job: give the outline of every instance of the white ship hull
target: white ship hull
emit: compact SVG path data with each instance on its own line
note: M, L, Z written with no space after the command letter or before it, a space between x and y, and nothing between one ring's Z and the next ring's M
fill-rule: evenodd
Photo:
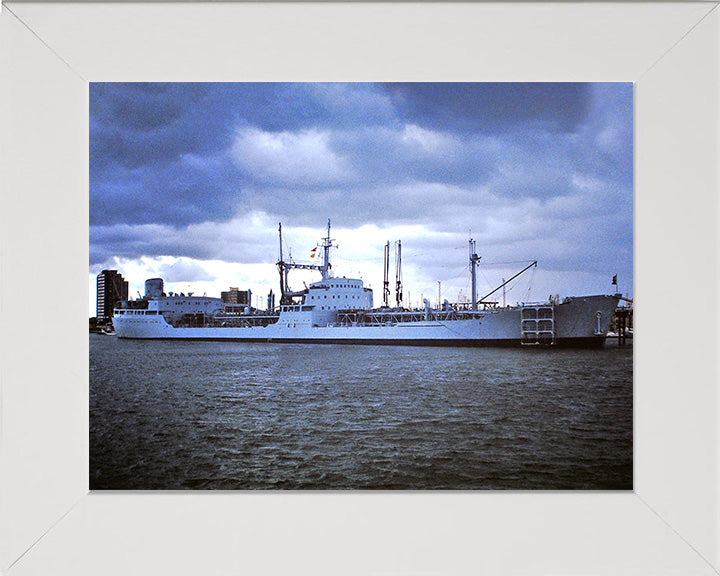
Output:
M508 308L501 308L472 313L441 312L433 311L427 320L401 321L356 325L334 322L318 325L311 320L312 312L282 312L275 322L263 326L231 327L205 326L185 327L171 325L163 315L123 314L114 316L114 328L119 338L242 341L401 345L459 346L518 346L522 344L544 344L560 346L601 346L609 329L618 300L616 296L598 296L572 297L561 303L552 302ZM541 317L552 318L547 320L527 320L533 309L538 310Z

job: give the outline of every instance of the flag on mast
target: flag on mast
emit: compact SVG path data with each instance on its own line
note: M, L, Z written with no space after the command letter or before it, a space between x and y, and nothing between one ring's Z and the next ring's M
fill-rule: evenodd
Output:
M311 256L309 257L314 258L316 256L317 246L311 250Z
M613 285L617 286L617 274L615 274L612 279L612 285Z

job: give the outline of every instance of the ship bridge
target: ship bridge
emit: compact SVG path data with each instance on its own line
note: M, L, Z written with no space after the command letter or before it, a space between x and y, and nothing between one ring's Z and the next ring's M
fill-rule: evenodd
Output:
M311 284L305 293L303 303L314 306L316 311L333 311L351 309L371 309L373 304L372 290L363 286L363 281L359 279L329 277L320 281Z

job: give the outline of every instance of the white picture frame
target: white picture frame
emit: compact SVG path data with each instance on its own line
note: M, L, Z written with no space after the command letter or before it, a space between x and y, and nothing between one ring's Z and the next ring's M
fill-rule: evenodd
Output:
M470 574L717 574L720 569L720 458L718 368L718 195L720 15L716 2L614 3L462 3L454 4L232 3L164 4L6 2L0 15L0 76L2 88L0 254L0 374L2 417L0 488L0 572L14 576L46 574ZM635 83L635 324L634 491L627 492L292 493L88 493L87 255L88 249L88 81L243 81L274 80L631 81ZM692 284L692 291L677 293L682 283Z

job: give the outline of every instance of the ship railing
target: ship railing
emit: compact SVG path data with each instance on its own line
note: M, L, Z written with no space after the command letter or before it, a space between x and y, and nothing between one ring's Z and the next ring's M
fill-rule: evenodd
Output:
M344 326L384 326L411 323L446 321L457 320L465 320L477 317L481 317L486 314L479 311L437 310L395 310L338 310L337 323Z
M247 315L243 316L229 315L205 315L200 313L198 314L186 314L179 317L176 316L164 315L167 322L172 326L178 328L228 328L261 327L276 323L279 319L279 315Z
M279 314L267 314L261 315L256 315L235 316L223 315L217 315L209 319L206 325L211 327L228 328L257 327L262 327L277 323L279 319Z

